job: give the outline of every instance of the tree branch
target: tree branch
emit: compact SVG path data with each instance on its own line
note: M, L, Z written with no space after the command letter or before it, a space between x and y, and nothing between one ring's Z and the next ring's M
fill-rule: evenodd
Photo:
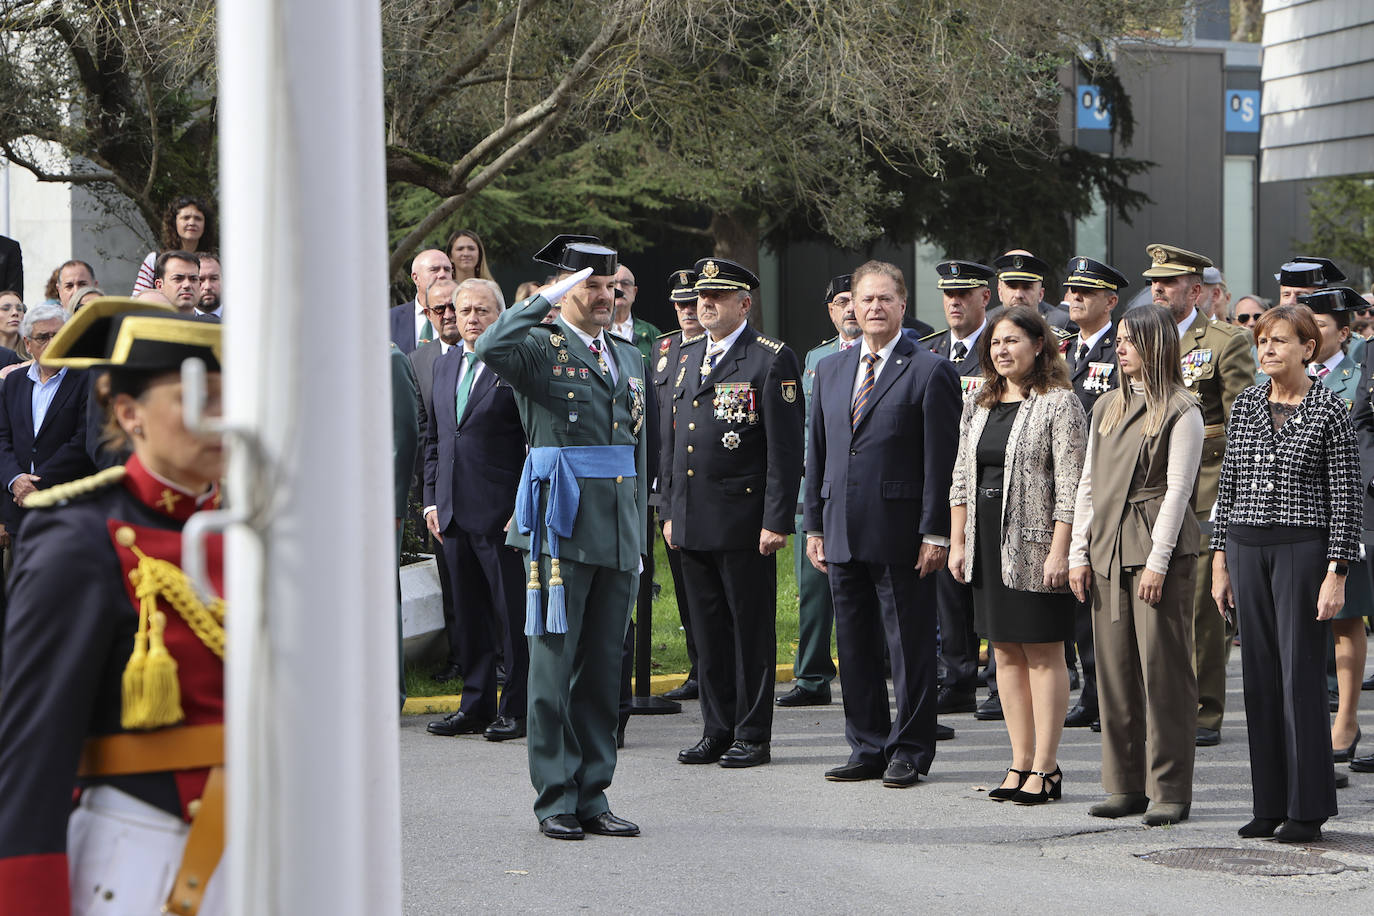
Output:
M89 172L62 174L49 172L27 157L16 152L12 143L4 140L0 145L6 159L10 162L23 168L33 174L36 180L43 182L66 183L81 185L104 183L120 184L119 177L112 172Z

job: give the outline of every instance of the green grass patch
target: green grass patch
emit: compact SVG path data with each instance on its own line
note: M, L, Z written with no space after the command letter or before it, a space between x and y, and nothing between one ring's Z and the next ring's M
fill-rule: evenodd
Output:
M662 539L656 538L653 576L660 587L658 596L653 603L653 622L651 664L651 674L687 673L689 667L685 637L678 611L677 601ZM798 599L793 556L795 535L777 555L778 584L776 629L777 637L777 663L790 665L794 660L798 631ZM406 665L407 696L430 696L456 694L461 691L461 682L436 682L430 676L436 666L432 663L424 666Z

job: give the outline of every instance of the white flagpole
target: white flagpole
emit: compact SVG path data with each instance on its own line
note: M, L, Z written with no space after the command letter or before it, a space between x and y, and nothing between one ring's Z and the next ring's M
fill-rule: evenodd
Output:
M234 506L265 505L252 530L231 530L227 544L226 588L230 611L227 681L229 900L234 913L399 914L400 910L398 708L389 379L385 309L387 298L380 11L377 0L235 0L218 4L220 169L225 283L225 407L227 424L257 433L266 458L256 462L245 448L232 448L228 486Z

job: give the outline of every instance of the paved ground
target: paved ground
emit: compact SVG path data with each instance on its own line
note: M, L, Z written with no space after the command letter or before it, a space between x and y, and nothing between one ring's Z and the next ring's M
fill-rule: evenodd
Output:
M910 790L883 789L878 783L831 784L821 774L847 757L841 706L776 711L772 764L748 770L678 765L675 752L697 739L702 724L695 701L676 716L643 716L632 719L611 795L612 811L642 825L643 837L629 840L593 837L581 842L553 842L537 833L522 741L493 744L478 738L438 738L425 733L426 716L405 716L400 732L406 914L570 911L694 913L833 913L868 912L1060 913L1119 910L1133 913L1374 911L1374 775L1352 774L1350 787L1338 793L1341 815L1327 825L1325 841L1312 849L1350 870L1317 876L1257 877L1166 867L1139 858L1146 853L1185 848L1231 848L1236 859L1289 849L1269 842L1239 840L1234 831L1249 819L1250 794L1238 662L1233 662L1228 718L1220 747L1199 749L1193 818L1177 828L1144 828L1136 820L1106 821L1089 817L1086 808L1101 797L1099 737L1086 729L1067 730L1059 758L1066 776L1064 800L1035 808L993 803L984 796L1009 761L1003 724L960 715L942 719L957 729L957 739L941 743L930 777ZM1361 716L1374 742L1374 693L1363 694L1370 711Z

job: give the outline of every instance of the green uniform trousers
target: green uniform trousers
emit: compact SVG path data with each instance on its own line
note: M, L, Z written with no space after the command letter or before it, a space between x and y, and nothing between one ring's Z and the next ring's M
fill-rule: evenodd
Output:
M799 628L797 649L794 661L794 676L797 686L811 693L819 693L827 689L836 675L836 670L831 652L831 643L834 624L834 613L828 577L815 569L806 556L806 537L801 533L794 541L794 565L798 591L798 618ZM796 531L803 532L801 516L796 516Z
M585 821L610 809L604 793L611 783L617 760L616 740L622 648L638 583L639 574L560 559L560 570L565 590L567 633L529 637L528 758L531 781L537 794L534 810L540 820L553 815L572 814ZM542 582L549 582L549 559L542 558ZM526 571L530 555L525 552Z

